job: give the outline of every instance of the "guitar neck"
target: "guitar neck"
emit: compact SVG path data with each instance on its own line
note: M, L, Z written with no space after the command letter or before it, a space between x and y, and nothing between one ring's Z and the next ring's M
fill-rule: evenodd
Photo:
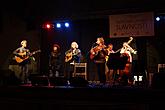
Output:
M35 51L29 54L31 55L28 56L31 56L39 52L40 52L42 51L38 50L36 51Z

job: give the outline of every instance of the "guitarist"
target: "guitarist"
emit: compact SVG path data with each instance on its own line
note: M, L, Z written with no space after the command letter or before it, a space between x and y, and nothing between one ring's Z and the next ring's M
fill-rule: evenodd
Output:
M81 51L78 47L77 41L76 43L75 41L71 43L71 48L65 52L65 69L64 76L68 79L72 78L70 77L72 76L74 63L80 63L80 61L82 54L81 56Z
M21 43L21 47L20 47L15 50L14 50L13 54L17 57L19 57L23 59L25 59L25 60L20 63L19 62L20 69L21 67L20 79L23 80L23 83L27 83L28 81L28 67L29 59L27 58L26 60L26 57L31 54L30 53L29 49L25 48L27 47L27 41L26 40L22 40Z
M90 51L90 59L96 64L97 68L97 72L100 83L105 84L106 82L105 69L106 57L108 53L106 49L106 44L105 46L103 37L98 37L100 38L97 38L96 44L97 44L96 46L91 48Z

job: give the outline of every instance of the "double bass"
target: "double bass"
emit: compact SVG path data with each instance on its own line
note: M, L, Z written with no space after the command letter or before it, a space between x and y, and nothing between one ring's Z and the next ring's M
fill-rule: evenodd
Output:
M119 69L120 70L124 70L126 66L127 62L129 58L128 56L120 53L120 52L122 48L119 49L113 53L111 53L108 57L107 63L108 69L118 70ZM133 38L131 36L128 42L125 43L130 44L132 42Z

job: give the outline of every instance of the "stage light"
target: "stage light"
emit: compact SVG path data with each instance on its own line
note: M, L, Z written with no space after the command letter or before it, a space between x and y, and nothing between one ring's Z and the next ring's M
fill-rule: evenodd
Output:
M54 28L54 25L50 23L46 23L42 25L42 28L46 29L50 29Z
M49 28L51 27L50 24L46 24L46 28L50 29Z
M56 23L56 27L59 28L61 28L61 24L60 23Z
M160 21L160 17L156 17L156 21Z
M69 27L69 23L67 21L65 24L65 27Z

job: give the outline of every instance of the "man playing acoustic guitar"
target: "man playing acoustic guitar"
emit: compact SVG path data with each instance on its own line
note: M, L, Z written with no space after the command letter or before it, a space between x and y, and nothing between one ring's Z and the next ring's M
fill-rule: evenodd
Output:
M28 83L28 63L31 61L29 59L32 54L34 54L34 52L32 53L30 53L29 49L25 48L27 47L27 42L28 41L25 40L21 41L21 47L20 47L15 50L14 50L13 54L15 55L15 59L16 61L19 65L21 69L20 78L20 80L23 80L23 83L26 83L24 84ZM33 56L32 58L34 58Z

